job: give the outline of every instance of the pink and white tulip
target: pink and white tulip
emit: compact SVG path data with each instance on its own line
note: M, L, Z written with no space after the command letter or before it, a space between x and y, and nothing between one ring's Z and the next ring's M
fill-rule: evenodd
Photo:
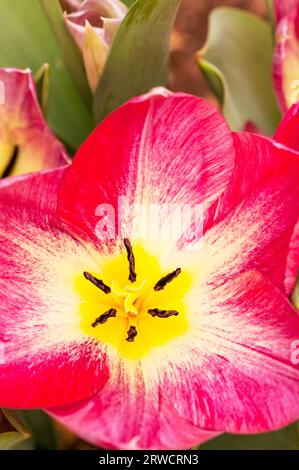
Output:
M293 136L281 133L279 142L248 133L232 133L224 119L213 106L196 97L160 89L129 101L103 121L80 148L71 166L19 178L0 186L0 340L4 343L6 362L0 368L0 407L43 408L77 434L97 446L122 449L176 449L192 447L223 432L247 434L270 431L284 426L299 418L299 368L291 362L292 344L299 336L299 315L288 300L298 272L298 240L294 234L299 212L299 153L289 147ZM137 203L143 206L190 207L200 206L202 210L202 231L192 231L175 219L175 236L168 239L146 236L130 210ZM103 216L97 209L101 203L117 209L120 195L129 201L122 216L121 235L112 236L112 218L107 221L107 237L99 238L97 227ZM159 234L165 226L165 214L150 218L150 226Z

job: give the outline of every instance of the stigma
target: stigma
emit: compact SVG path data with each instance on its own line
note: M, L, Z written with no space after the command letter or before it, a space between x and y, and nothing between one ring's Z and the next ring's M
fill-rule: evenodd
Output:
M126 339L127 343L133 343L138 334L137 327L137 320L141 321L145 314L162 319L166 319L170 317L179 315L178 310L168 309L160 309L159 306L148 309L144 312L141 299L145 296L144 287L146 283L146 279L139 280L135 264L135 258L133 248L127 237L123 241L126 252L128 264L128 279L129 283L122 287L114 279L109 286L103 280L96 277L88 272L84 271L83 275L85 279L106 294L112 307L106 311L100 313L91 324L92 328L100 328L104 323L112 321L113 318L122 317L127 320L128 327ZM158 279L152 286L152 291L158 292L167 288L167 285L180 275L182 268L177 268Z

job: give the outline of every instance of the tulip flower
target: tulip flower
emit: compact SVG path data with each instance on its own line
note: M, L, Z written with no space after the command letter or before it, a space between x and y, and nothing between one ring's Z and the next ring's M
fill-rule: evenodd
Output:
M292 344L299 336L299 316L287 298L293 288L298 270L298 243L294 234L299 212L299 156L280 135L282 143L249 133L233 133L214 106L197 97L155 89L147 95L132 99L107 117L81 146L71 165L11 180L0 186L0 312L0 338L5 348L5 363L0 366L0 406L10 408L42 408L84 439L100 447L124 449L175 449L192 447L223 432L247 434L275 430L299 418L299 368L291 362ZM182 221L189 210L192 217L187 224ZM139 217L139 207L146 209L145 216Z
M38 103L33 79L30 70L6 69L0 69L1 102L0 107L0 176L3 177L31 172L66 164L68 160L67 155L63 147L55 137L49 128L44 118Z
M274 83L279 103L282 111L284 112L293 104L299 100L299 0L275 0L274 4L276 16L276 44L273 69Z
M127 7L119 0L86 0L77 6L76 4L72 7L68 5L73 11L65 14L65 20L68 28L82 53L88 80L92 92L95 91L106 62L112 42L120 24L127 12Z

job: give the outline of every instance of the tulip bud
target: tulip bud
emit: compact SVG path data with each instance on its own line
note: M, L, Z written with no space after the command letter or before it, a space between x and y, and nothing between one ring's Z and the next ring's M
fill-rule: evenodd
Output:
M109 53L110 47L120 24L127 12L127 8L120 0L86 0L79 4L73 1L67 1L67 11L64 15L67 26L82 53L88 80L92 92L95 92L100 77L104 68ZM66 2L61 0L62 6L66 7Z

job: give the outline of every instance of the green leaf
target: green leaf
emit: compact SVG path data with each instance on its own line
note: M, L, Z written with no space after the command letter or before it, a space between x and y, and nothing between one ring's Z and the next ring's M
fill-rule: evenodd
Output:
M100 121L116 108L132 97L149 91L154 86L167 86L168 82L169 42L173 23L180 0L137 0L132 6L120 27L112 45L111 51L95 94L94 103L94 114L96 122Z
M91 92L88 85L83 59L81 54L71 35L66 26L63 16L63 12L59 2L59 0L40 0L42 6L48 18L53 31L60 47L63 59L78 90L87 106L91 106Z
M274 45L275 37L275 29L276 27L275 22L276 24L275 18L274 5L273 0L265 0L267 13L268 20L269 20L272 32L273 43Z
M299 431L298 424L294 424L276 432L253 435L236 435L224 434L204 444L199 447L200 450L299 450Z
M55 450L57 447L57 438L53 423L50 417L44 412L40 410L15 410L15 412L20 419L24 422L30 431L32 435L32 439L33 443L35 449L46 450Z
M0 450L8 450L14 448L22 442L29 438L30 434L24 425L12 410L0 410Z
M64 65L59 48L51 30L46 16L38 0L11 0L7 1L1 1L0 6L1 27L0 32L0 67L30 68L35 74L45 62L49 63L51 70L51 76L48 118L50 124L55 133L71 146L78 147L91 131L93 127L91 113L79 95Z
M17 446L26 439L21 433L13 431L9 432L8 432L0 434L0 450L9 450L14 448Z
M204 47L196 55L199 66L215 94L222 105L223 112L233 130L241 130L246 122L250 121L256 125L262 133L272 135L280 120L280 116L272 85L272 57L273 49L270 25L252 14L238 9L237 8L216 8L210 15L208 39Z
M40 106L45 116L46 116L48 107L49 92L50 76L50 68L49 64L44 64L37 72L34 77L34 80L37 94Z
M122 2L123 3L129 7L137 0L121 0Z

